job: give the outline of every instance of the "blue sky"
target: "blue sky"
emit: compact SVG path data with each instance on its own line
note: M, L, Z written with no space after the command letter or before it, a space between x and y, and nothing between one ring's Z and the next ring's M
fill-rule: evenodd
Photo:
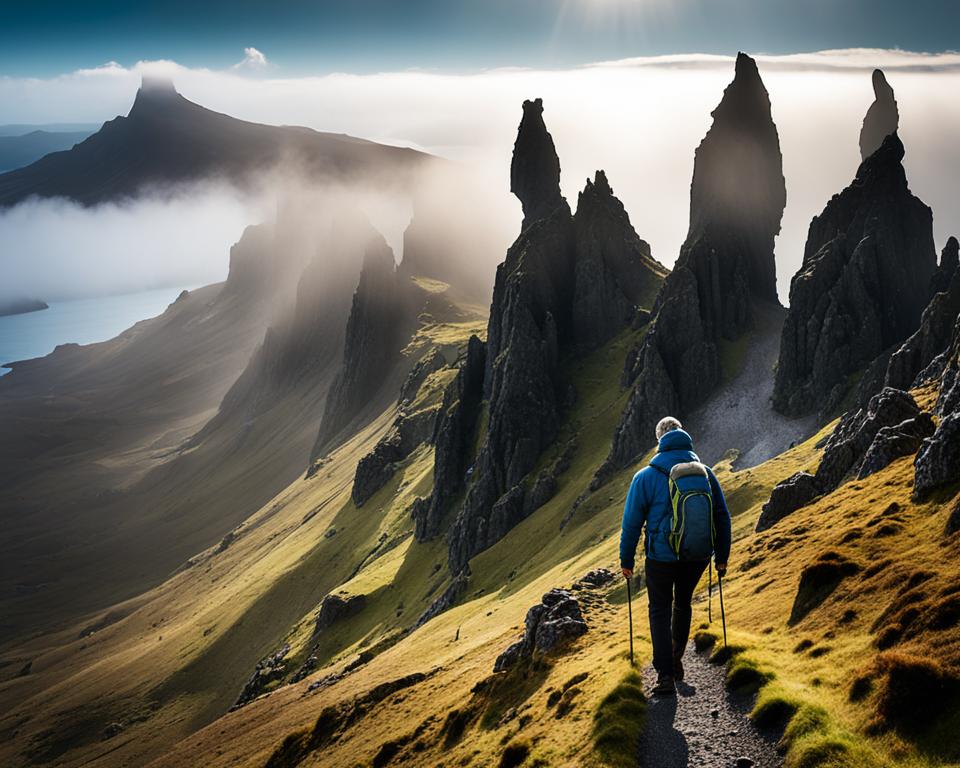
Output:
M173 59L187 66L225 67L235 62L245 46L262 50L272 63L289 75L338 71L364 72L413 68L462 71L505 66L563 67L599 60L670 53L730 53L740 49L757 52L784 53L854 47L898 48L931 52L956 49L960 30L960 2L953 0L612 0L330 0L259 2L248 0L167 0L163 2L38 1L4 2L0 8L0 76L49 76L114 60L126 66L143 59Z

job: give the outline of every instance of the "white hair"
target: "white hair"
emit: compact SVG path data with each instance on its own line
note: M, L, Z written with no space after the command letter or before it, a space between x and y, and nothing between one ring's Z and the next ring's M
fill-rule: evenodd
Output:
M657 424L655 429L656 437L658 441L667 433L682 428L681 422L677 419L671 416L668 416L661 419Z

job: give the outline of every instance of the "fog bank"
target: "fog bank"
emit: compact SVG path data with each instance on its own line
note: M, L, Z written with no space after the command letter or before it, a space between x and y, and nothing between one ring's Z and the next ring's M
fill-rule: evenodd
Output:
M182 95L210 108L257 122L301 125L424 149L466 163L479 173L492 203L477 210L477 217L506 217L507 229L519 229L520 209L509 193L509 165L522 99L541 96L561 161L563 191L573 206L587 176L604 167L616 194L622 199L640 236L651 243L654 257L672 266L686 233L693 152L710 124L710 116L733 72L733 57L674 56L611 62L562 71L500 70L462 75L418 72L290 78L185 68L170 62L142 63L129 68L113 64L48 80L0 79L0 122L105 119L128 110L142 73L159 69L172 74ZM937 247L960 229L960 197L956 193L960 148L955 138L960 122L960 55L930 55L891 51L857 50L758 58L780 135L789 198L777 247L779 293L785 302L790 279L799 266L809 220L854 177L859 159L857 134L872 97L870 68L883 65L899 103L907 171L912 190L933 208ZM101 253L118 280L130 269L131 237L145 229L155 235L139 254L152 263L148 271L198 283L225 274L225 254L249 211L243 204L228 203L219 212L190 205L142 209L148 224L138 227L130 210L105 211L98 221L64 207L56 228L44 224L41 206L0 216L0 259L52 258L57 269L67 269L77 230L90 246L84 253ZM10 273L15 281L30 270ZM489 255L494 264L502 252Z

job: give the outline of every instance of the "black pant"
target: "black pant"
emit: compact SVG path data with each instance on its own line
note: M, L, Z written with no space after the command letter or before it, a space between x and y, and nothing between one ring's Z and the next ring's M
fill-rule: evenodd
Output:
M662 562L645 559L645 575L649 606L649 617L653 650L653 666L659 674L673 674L673 654L682 655L689 637L692 614L691 602L693 593L707 565L707 561L693 562Z

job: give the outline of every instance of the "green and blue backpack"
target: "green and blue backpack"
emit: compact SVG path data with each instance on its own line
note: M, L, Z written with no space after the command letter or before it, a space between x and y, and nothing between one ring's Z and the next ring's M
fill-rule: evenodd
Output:
M667 536L669 546L679 561L706 561L713 555L716 538L713 510L713 496L707 468L699 462L683 462L673 466L669 473L661 467L651 464L656 469L667 476L672 512L671 526Z

